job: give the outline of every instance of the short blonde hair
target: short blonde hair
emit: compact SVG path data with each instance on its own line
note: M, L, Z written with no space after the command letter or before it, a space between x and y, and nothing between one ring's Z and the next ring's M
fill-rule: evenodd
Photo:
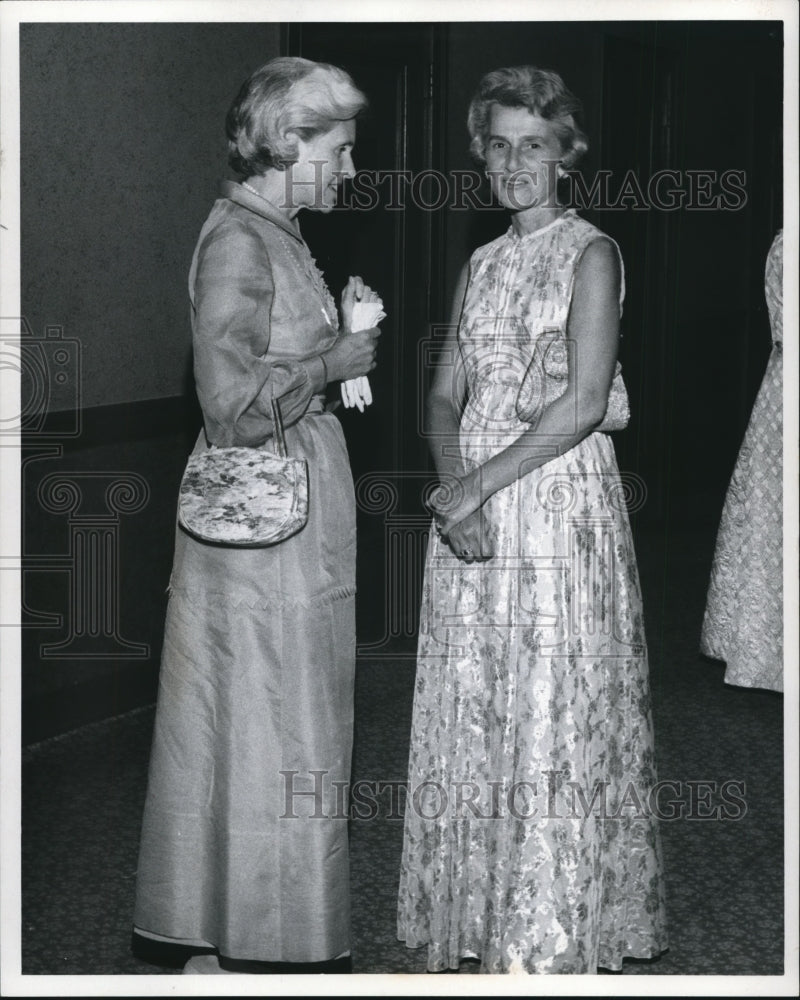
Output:
M351 120L361 114L368 106L367 99L344 70L329 64L315 62L299 57L282 57L272 60L255 71L243 84L227 115L226 122L230 166L243 177L264 173L269 168L285 169L287 165L297 159L297 137L307 141L315 136L331 130L337 122Z
M527 108L531 112L550 122L561 144L564 167L572 167L588 149L588 138L579 126L582 110L581 102L569 91L557 73L532 66L519 66L499 69L485 75L481 80L469 108L468 127L471 139L470 150L478 162L485 163L485 148L492 105Z

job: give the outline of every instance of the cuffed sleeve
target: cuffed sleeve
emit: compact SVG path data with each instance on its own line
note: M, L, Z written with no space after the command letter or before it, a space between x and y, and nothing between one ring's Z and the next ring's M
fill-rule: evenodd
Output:
M269 256L262 240L238 220L230 219L209 233L198 249L192 301L194 312L194 369L197 391L209 442L219 446L256 446L265 442L273 433L271 402L272 394L279 401L283 422L287 426L302 418L314 392L307 369L301 361L269 357L271 317L275 288Z

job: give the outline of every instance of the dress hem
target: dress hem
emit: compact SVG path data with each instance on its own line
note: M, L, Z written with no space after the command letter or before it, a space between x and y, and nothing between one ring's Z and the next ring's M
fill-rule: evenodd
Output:
M244 953L233 954L226 951L224 947L201 938L188 938L171 936L148 930L134 923L133 927L134 933L144 938L166 944L194 949L205 949L212 950L223 958L233 961L290 964L308 964L332 961L341 958L350 953L351 946L349 941L340 947L333 947L330 956L326 953L324 957L309 957L288 959L284 957L266 957L261 954L251 953L246 949Z
M669 944L655 945L651 951L645 954L627 953L613 964L602 964L598 962L596 969L611 972L621 972L626 961L644 962L657 960L669 950ZM445 962L441 967L428 967L427 971L435 973L457 972L462 961L476 961L483 962L481 955L473 951L465 951L459 955L456 966ZM529 975L589 975L596 974L590 971L579 973L530 973L522 969L517 971L505 970L499 974L508 975L520 974ZM411 944L402 935L398 934L396 939L410 950L418 950L425 947L431 948L431 941L423 941L417 944Z

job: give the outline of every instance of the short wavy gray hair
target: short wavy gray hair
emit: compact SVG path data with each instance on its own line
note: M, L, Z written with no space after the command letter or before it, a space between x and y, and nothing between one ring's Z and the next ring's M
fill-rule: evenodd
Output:
M337 122L351 120L365 111L368 105L367 98L355 85L348 73L338 67L297 57L281 57L272 60L255 71L243 84L227 115L228 159L232 168L245 178L263 173L269 168L283 169L297 158L297 137L307 141L315 136L331 130Z
M588 139L578 124L582 115L582 103L569 91L557 73L532 66L519 66L498 69L488 73L482 78L469 107L468 128L471 138L470 151L480 163L485 163L485 148L492 105L527 108L531 112L550 122L561 144L564 167L571 168L588 149Z

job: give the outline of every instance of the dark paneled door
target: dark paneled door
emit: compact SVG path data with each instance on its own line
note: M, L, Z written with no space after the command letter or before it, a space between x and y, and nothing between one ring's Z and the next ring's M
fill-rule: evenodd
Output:
M645 479L648 498L641 517L658 522L714 523L771 346L764 302L763 275L767 249L780 222L781 163L780 158L780 37L772 25L762 25L748 45L735 25L726 27L731 43L724 45L725 31L701 26L644 24L637 29L627 26L628 38L609 30L603 41L601 163L613 176L612 199L622 192L625 178L634 175L646 197L642 207L629 187L627 203L617 209L590 213L592 220L619 242L625 262L627 284L621 356L632 403L631 427L615 441L622 466ZM742 196L727 211L693 192L692 176L706 176L712 197L723 189L720 180L731 167L743 179ZM665 170L673 173L675 186L685 197L681 205L671 209L655 199L649 182ZM734 64L736 89L732 97L731 81Z
M621 359L632 406L632 425L615 441L621 468L643 477L647 491L646 514L658 520L664 517L669 471L669 451L664 445L668 438L670 375L675 360L670 353L675 341L668 336L671 321L668 282L675 273L674 215L659 211L634 209L636 194L628 199L628 210L598 212L595 221L619 243L626 268L626 295L622 327ZM646 40L606 36L603 47L601 162L613 177L612 200L620 193L626 177L635 177L646 192L648 179L661 169L674 166L675 52Z
M428 518L420 501L429 467L428 446L419 432L426 377L419 364L421 342L429 336L431 318L442 316L441 211L429 208L436 200L432 183L419 183L424 172L442 169L442 129L437 117L445 69L442 28L429 24L302 24L285 26L282 52L338 65L348 70L370 101L370 112L359 125L354 158L359 177L345 186L340 206L328 216L307 212L300 217L302 231L336 298L350 274L359 274L383 297L387 318L383 321L378 368L369 376L375 403L363 413L340 407L338 414L345 429L359 501L359 648L373 655L388 654L414 643Z

